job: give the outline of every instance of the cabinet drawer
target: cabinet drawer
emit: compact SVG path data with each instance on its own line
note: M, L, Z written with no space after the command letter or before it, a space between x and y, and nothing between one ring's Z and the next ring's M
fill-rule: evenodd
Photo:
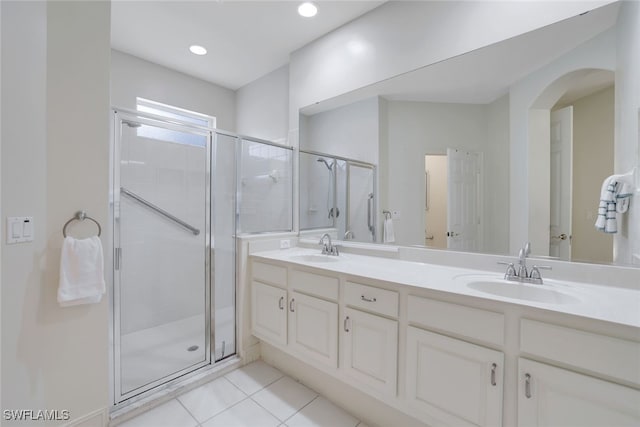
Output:
M448 303L415 296L408 296L408 319L410 323L451 333L472 339L500 346L504 346L504 315L502 314L455 304Z
M522 318L520 326L520 351L571 366L584 369L638 385L640 385L640 343L560 326Z
M396 292L351 282L347 282L345 288L345 303L351 306L364 309L373 312L396 318L398 317L398 293Z
M252 266L252 276L254 280L285 288L287 284L287 272L285 267L268 264L257 261L253 261Z
M338 294L339 282L338 278L300 271L296 270L292 270L290 274L290 285L292 290L296 290L308 295L317 296L322 298L336 301L338 298Z

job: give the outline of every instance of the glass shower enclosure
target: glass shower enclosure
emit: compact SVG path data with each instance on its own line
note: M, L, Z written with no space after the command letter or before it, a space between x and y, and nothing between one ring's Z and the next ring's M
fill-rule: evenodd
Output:
M120 403L235 353L235 277L236 137L192 124L142 113L114 110L114 140L112 188L114 283L112 302L113 308L113 404Z
M300 230L314 230L335 229L339 239L363 242L376 242L376 200L375 193L376 168L372 164L325 154L301 150L299 154L300 210Z

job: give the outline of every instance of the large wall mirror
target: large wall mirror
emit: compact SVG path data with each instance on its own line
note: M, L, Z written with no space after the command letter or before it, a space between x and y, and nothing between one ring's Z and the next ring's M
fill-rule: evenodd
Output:
M624 108L616 99L616 49L618 4L611 4L589 12L589 26L579 16L304 108L300 112L300 149L358 160L377 166L377 242L382 243L383 211L388 211L394 225L394 244L497 254L513 254L514 242L532 241L534 255L581 262L612 263L614 249L613 236L595 229L602 181L614 173L614 154L625 145L638 146L638 140L615 141L616 109ZM301 154L300 177L310 174L308 167L318 168L318 161L304 161Z

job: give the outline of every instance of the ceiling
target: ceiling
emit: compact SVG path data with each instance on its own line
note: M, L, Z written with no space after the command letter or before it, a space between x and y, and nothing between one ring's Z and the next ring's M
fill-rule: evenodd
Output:
M234 0L190 1L134 1L118 0L112 2L111 37L112 48L225 87L235 90L288 63L290 53L382 4L385 1L315 1L319 13L313 18L304 18L298 15L297 8L301 1L248 1ZM209 50L206 56L197 56L189 52L189 46L194 44L202 45Z
M415 70L398 76L304 108L302 112L306 115L315 114L375 96L381 96L390 100L477 104L487 104L508 93L510 86L534 71L549 63L615 25L620 4L612 3L583 14L539 29L450 59ZM592 73L578 86L574 87L568 99L586 95L612 84L612 73Z

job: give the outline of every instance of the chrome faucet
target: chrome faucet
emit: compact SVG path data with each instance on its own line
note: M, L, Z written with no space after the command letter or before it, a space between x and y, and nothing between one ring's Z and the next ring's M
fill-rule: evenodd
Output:
M320 245L322 245L322 254L331 255L335 255L335 256L339 255L338 247L333 245L331 239L330 235L328 233L324 233L319 242Z
M519 252L519 256L517 276L521 278L527 278L528 276L526 262L526 258L530 255L531 251L531 247L530 242L526 242Z
M542 284L543 282L540 271L542 269L551 270L551 267L534 265L529 272L527 269L526 260L531 252L531 246L530 242L526 242L524 246L520 249L518 259L518 270L514 265L514 263L508 262L498 262L498 264L507 265L507 269L504 278L506 280L535 284Z

